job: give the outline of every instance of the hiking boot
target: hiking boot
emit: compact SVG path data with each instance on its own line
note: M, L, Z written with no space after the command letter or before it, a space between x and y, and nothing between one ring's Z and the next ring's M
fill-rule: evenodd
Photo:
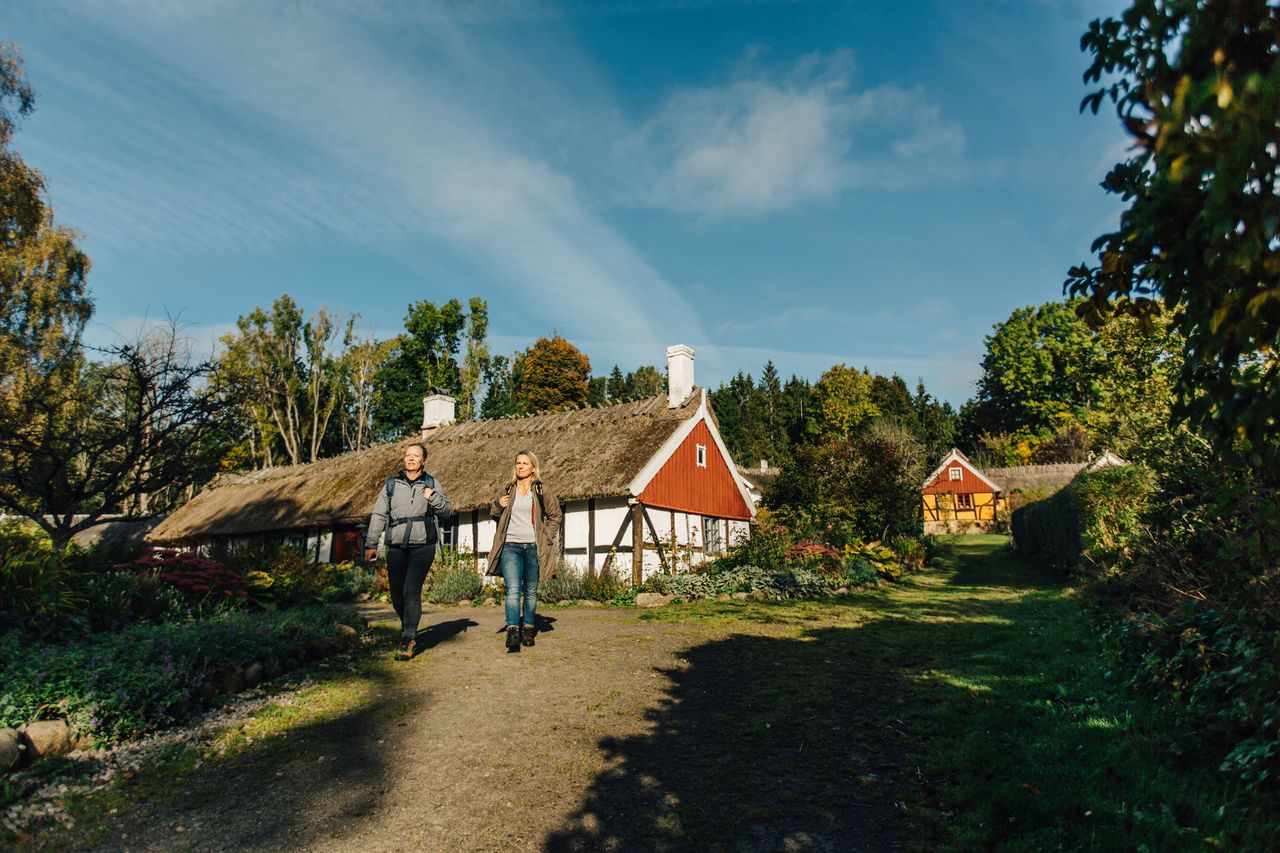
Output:
M535 646L535 639L536 629L534 625L524 625L521 629L521 642L523 646L530 647Z
M508 652L511 653L520 651L521 637L519 628L513 625L507 627L505 645Z
M403 638L400 643L399 647L393 658L398 661L406 661L412 659L416 644L414 639L408 638Z

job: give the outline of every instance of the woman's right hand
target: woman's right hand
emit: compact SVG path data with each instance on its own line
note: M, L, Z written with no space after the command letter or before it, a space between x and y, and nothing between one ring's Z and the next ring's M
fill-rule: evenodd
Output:
M510 496L505 494L499 498L499 505L504 509L508 507L510 503Z
M378 556L378 551L375 547L371 549L365 549L365 560L368 562L373 562L377 560Z

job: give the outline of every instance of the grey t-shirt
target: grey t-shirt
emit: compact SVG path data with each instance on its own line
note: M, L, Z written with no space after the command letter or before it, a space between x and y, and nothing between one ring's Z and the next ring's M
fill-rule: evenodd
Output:
M531 488L526 494L521 495L518 488L514 488L511 493L512 501L511 516L507 530L506 541L514 543L532 543L536 542L535 528L534 523L535 497Z

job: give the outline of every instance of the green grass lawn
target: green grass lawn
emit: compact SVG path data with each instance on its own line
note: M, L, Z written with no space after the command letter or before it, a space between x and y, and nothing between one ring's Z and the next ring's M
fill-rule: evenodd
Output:
M870 670L896 672L902 724L910 734L909 761L919 767L919 784L907 814L913 840L921 848L1027 850L1241 848L1268 836L1267 817L1218 809L1230 793L1214 767L1179 766L1164 747L1160 716L1109 672L1085 610L1073 589L1047 578L1015 558L1003 536L954 538L927 572L841 601L777 603L700 602L645 614L646 619L687 623L739 622L742 626L791 623L798 637L838 634L838 653L858 656ZM829 657L837 652L835 645L821 652Z

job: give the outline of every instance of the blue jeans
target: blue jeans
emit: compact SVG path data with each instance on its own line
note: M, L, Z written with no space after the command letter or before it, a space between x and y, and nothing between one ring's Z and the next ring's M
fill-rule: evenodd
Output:
M539 579L539 567L536 543L508 543L503 544L499 559L501 571L505 585L505 617L507 626L524 624L534 626ZM524 598L522 614L521 601L522 590Z

